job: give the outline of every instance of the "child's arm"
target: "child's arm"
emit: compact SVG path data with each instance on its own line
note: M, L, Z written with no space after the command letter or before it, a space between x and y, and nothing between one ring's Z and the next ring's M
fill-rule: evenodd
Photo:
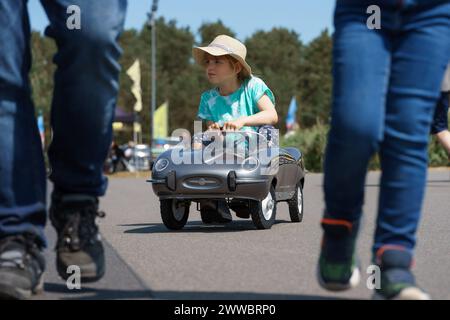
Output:
M239 130L245 126L255 126L270 125L274 125L278 123L278 115L274 105L270 99L267 95L263 95L263 96L258 102L258 107L260 112L250 116L242 117L234 121L231 121L224 124L224 130Z

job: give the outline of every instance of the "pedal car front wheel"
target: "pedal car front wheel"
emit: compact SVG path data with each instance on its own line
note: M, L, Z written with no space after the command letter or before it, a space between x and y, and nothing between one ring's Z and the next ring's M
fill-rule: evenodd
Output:
M164 224L168 229L173 230L180 230L186 225L189 215L190 203L185 201L180 201L173 199L169 199L167 200L161 200L160 203L161 214L162 220Z
M275 221L276 214L277 204L275 196L275 190L273 186L271 186L270 190L267 196L264 200L260 201L250 201L250 211L253 222L258 229L270 229L273 225Z

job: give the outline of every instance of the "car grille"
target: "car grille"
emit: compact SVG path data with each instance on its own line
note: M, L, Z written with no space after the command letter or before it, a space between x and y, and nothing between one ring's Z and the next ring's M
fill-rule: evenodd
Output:
M193 177L186 179L183 183L184 187L192 189L203 189L201 190L213 189L221 187L221 182L219 179L210 177Z

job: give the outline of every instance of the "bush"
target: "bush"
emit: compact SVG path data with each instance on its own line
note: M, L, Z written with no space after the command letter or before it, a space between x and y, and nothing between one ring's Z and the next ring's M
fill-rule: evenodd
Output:
M301 130L294 135L288 138L282 138L280 142L281 146L289 146L299 148L304 155L305 165L306 169L311 172L321 172L323 167L323 161L327 139L328 131L328 126L320 124L318 124L310 128Z
M329 128L327 125L318 124L310 128L302 129L294 135L287 138L282 138L279 144L283 147L296 147L303 152L306 169L311 172L323 172L323 163ZM429 147L429 166L431 167L446 166L450 164L448 155L435 137L431 137ZM369 163L369 170L380 170L380 165L379 156L375 155Z
M449 161L449 157L445 150L444 149L439 143L436 138L434 136L430 139L430 143L428 148L429 154L429 166L433 167L446 166L450 164Z

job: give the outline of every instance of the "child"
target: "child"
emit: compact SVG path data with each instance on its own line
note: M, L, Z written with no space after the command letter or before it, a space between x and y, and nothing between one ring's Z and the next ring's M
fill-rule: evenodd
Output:
M279 121L275 107L275 99L273 93L261 79L252 76L251 68L245 60L247 51L246 47L239 41L226 35L220 35L207 47L194 47L193 54L196 62L205 68L206 74L209 81L215 88L204 93L201 98L198 115L200 119L207 121L208 129L238 130L247 130L252 129L257 131L257 127L264 125L274 125Z
M278 121L278 116L275 107L275 98L272 92L262 80L252 75L252 69L245 60L247 52L246 46L234 38L224 35L220 35L210 44L206 47L195 47L192 52L197 63L205 68L207 78L214 88L202 94L199 108L198 117L206 122L208 130L243 131L258 131L258 127L266 125L275 125ZM202 206L202 211L209 207L211 211L219 211L220 215L212 222L231 222L231 216L225 202L214 203L209 201ZM208 215L214 216L213 212Z

